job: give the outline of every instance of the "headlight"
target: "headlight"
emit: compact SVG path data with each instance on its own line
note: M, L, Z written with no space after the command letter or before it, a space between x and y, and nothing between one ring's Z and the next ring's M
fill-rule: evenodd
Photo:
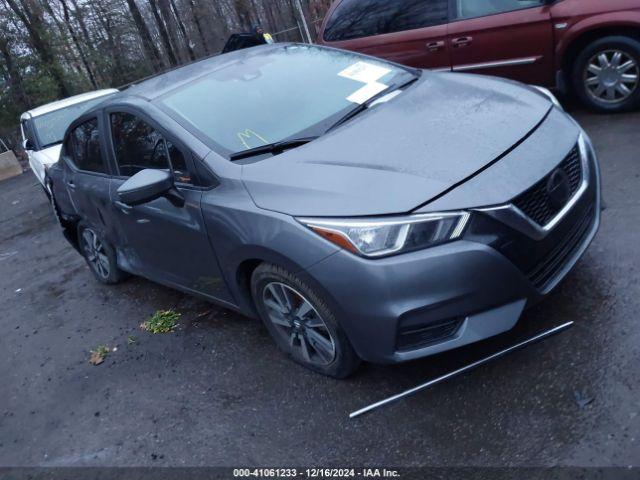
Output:
M462 234L469 220L470 214L466 212L447 212L449 213L426 214L401 217L391 217L383 219L326 219L298 218L300 222L322 237L338 246L354 253L368 257L377 257L425 248L444 243L459 238Z
M562 106L555 95L549 90L546 88L539 86L532 85L532 87L539 91L541 93L548 98L549 98L554 105L555 106L561 110L564 110Z

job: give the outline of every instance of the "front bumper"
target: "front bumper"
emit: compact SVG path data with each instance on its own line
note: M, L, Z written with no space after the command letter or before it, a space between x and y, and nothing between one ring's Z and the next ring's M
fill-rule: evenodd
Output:
M526 238L488 213L478 212L464 239L429 249L381 259L369 260L341 251L306 270L326 291L353 346L362 359L377 363L395 363L423 357L452 349L508 331L516 324L525 307L541 300L566 276L586 250L596 234L600 223L600 176L596 157L589 158L589 185L558 224L541 239ZM490 234L501 229L500 235Z

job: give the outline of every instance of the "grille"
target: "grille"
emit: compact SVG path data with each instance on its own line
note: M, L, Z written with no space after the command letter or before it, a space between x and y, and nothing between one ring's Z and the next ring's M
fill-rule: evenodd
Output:
M575 252L582 244L585 237L589 233L589 228L592 224L595 210L592 205L583 216L574 226L562 241L552 250L545 256L539 264L526 274L534 286L540 290L544 290L557 274L573 256Z
M547 191L547 184L551 173L515 199L513 204L540 226L546 225L561 210L563 206L557 207L553 205ZM583 174L579 148L577 144L558 167L564 171L569 178L571 197L576 193L580 186Z
M398 350L408 350L426 346L443 341L454 336L463 322L464 318L454 318L441 321L427 325L427 326L404 330L399 332L397 346Z

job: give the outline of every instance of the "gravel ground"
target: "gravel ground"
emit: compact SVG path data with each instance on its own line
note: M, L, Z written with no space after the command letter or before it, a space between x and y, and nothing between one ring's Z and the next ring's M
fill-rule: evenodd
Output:
M0 365L0 466L174 466L303 465L630 466L640 466L640 333L637 314L640 310L639 258L640 232L640 114L605 116L574 112L594 140L601 159L606 207L600 233L576 269L545 302L525 314L515 330L492 340L410 364L386 367L367 365L352 379L338 382L306 371L280 355L259 323L136 277L114 288L97 284L80 256L63 240L44 195L30 172L0 183ZM572 330L358 420L349 420L348 413L371 402L451 370L523 338L571 319L577 323ZM156 336L139 330L140 323L158 309L175 309L183 314L175 333ZM100 367L88 364L89 351L99 345L117 347ZM575 394L591 403L580 407Z

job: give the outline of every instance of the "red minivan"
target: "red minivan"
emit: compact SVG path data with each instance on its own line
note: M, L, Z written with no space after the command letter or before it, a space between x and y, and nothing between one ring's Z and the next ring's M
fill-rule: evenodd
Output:
M600 111L612 112L632 109L640 104L640 0L338 0L330 7L321 29L319 43L378 56L415 67L487 74L510 78L531 84L574 91L585 104Z

